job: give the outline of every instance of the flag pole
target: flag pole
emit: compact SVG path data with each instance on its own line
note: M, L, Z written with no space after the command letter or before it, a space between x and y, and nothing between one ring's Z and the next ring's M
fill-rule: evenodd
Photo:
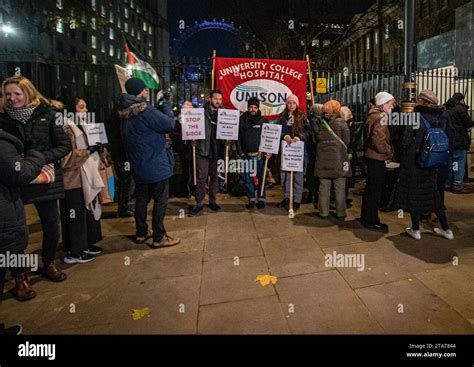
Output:
M193 172L194 184L195 186L197 185L197 181L196 164L196 141L195 139L192 143L193 159Z
M290 195L289 212L290 216L293 215L294 211L293 207L294 193L294 187L293 183L294 179L294 173L295 172L291 171L290 178Z
M311 108L313 107L315 102L314 99L314 92L312 78L312 73L311 66L310 62L309 55L306 55L307 66L308 68L309 81L310 87L311 99L312 105L311 103Z
M266 174L268 164L268 160L265 152L265 164L263 174L262 181L261 196L263 196L265 188L265 184Z
M212 65L212 70L211 85L211 89L212 91L215 87L215 64L216 54L216 50L213 50Z

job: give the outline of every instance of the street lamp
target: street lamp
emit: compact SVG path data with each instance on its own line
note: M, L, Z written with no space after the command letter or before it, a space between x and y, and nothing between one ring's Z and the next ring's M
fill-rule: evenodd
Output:
M13 33L13 29L10 24L3 24L1 27L2 32L5 34L5 37L9 37L7 36L11 33Z

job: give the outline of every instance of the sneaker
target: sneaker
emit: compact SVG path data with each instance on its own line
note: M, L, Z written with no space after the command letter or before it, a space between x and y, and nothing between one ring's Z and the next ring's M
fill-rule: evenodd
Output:
M246 209L253 209L255 206L255 201L250 201L246 206L245 205Z
M260 200L259 200L256 206L258 209L262 209L265 208L265 202Z
M104 250L100 247L94 245L90 245L88 249L84 251L86 254L95 255L101 254L103 251Z
M152 245L149 245L154 248L171 247L179 244L180 243L180 239L175 239L165 234L162 239L158 242L156 242L154 241Z
M219 205L215 203L212 203L207 206L212 210L217 212L218 211L222 209Z
M22 326L23 325L17 324L7 328L2 329L4 330L0 330L0 335L19 335L21 334L23 329Z
M79 256L74 256L70 255L64 258L64 262L68 264L85 263L95 260L95 257L92 255L84 252L84 253Z
M189 217L200 216L203 214L203 207L198 206L196 205L188 214Z
M446 231L440 228L434 228L433 230L435 234L436 234L445 238L449 240L453 240L454 238L454 237L453 233L451 229L446 230Z
M421 234L420 230L414 230L411 228L406 228L406 232L413 238L417 240L420 240L421 238Z

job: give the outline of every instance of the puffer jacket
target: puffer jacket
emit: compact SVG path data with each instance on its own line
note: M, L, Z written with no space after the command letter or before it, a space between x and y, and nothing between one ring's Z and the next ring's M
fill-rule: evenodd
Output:
M144 184L153 183L167 179L173 175L174 163L174 156L170 145L166 140L166 135L173 132L175 125L175 120L167 116L154 107L150 106L145 100L131 95L123 94L120 101L121 109L119 113L121 120L121 128L123 141L130 163L131 172L136 183Z
M0 236L0 253L10 252L11 253L22 253L26 248L28 241L28 232L25 220L24 208L20 193L20 186L26 185L37 177L46 160L43 154L37 151L30 150L24 155L24 147L21 141L12 135L0 130Z
M315 175L320 178L335 178L348 177L352 176L351 166L348 156L346 147L338 140L334 136L326 127L321 120L317 120L314 129L314 135L317 140L316 144L317 148L315 168ZM332 115L325 114L322 118L329 126L332 130L347 146L350 142L350 133L349 128L346 122L336 114Z
M375 108L370 111L364 128L365 156L366 157L371 159L384 161L393 159L394 151L391 143L389 127L387 123L382 123L385 116L384 112L376 108Z
M63 177L59 162L71 149L70 141L64 131L62 121L57 118L58 111L52 106L45 103L41 103L36 107L28 121L24 124L11 118L6 112L0 114L0 128L20 139L24 145L26 150L33 149L42 152L46 160L46 164L55 163L55 180L52 184L32 185L27 185L22 188L22 197L25 204L29 203L42 202L64 198Z

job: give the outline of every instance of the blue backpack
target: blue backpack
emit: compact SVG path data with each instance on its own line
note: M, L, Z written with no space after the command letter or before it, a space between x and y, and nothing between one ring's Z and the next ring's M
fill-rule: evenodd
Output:
M426 169L437 168L447 164L449 155L449 140L447 135L442 128L432 128L426 118L420 114L422 120L424 125L427 130L424 137L423 147L418 157L417 163L422 168L428 168Z

